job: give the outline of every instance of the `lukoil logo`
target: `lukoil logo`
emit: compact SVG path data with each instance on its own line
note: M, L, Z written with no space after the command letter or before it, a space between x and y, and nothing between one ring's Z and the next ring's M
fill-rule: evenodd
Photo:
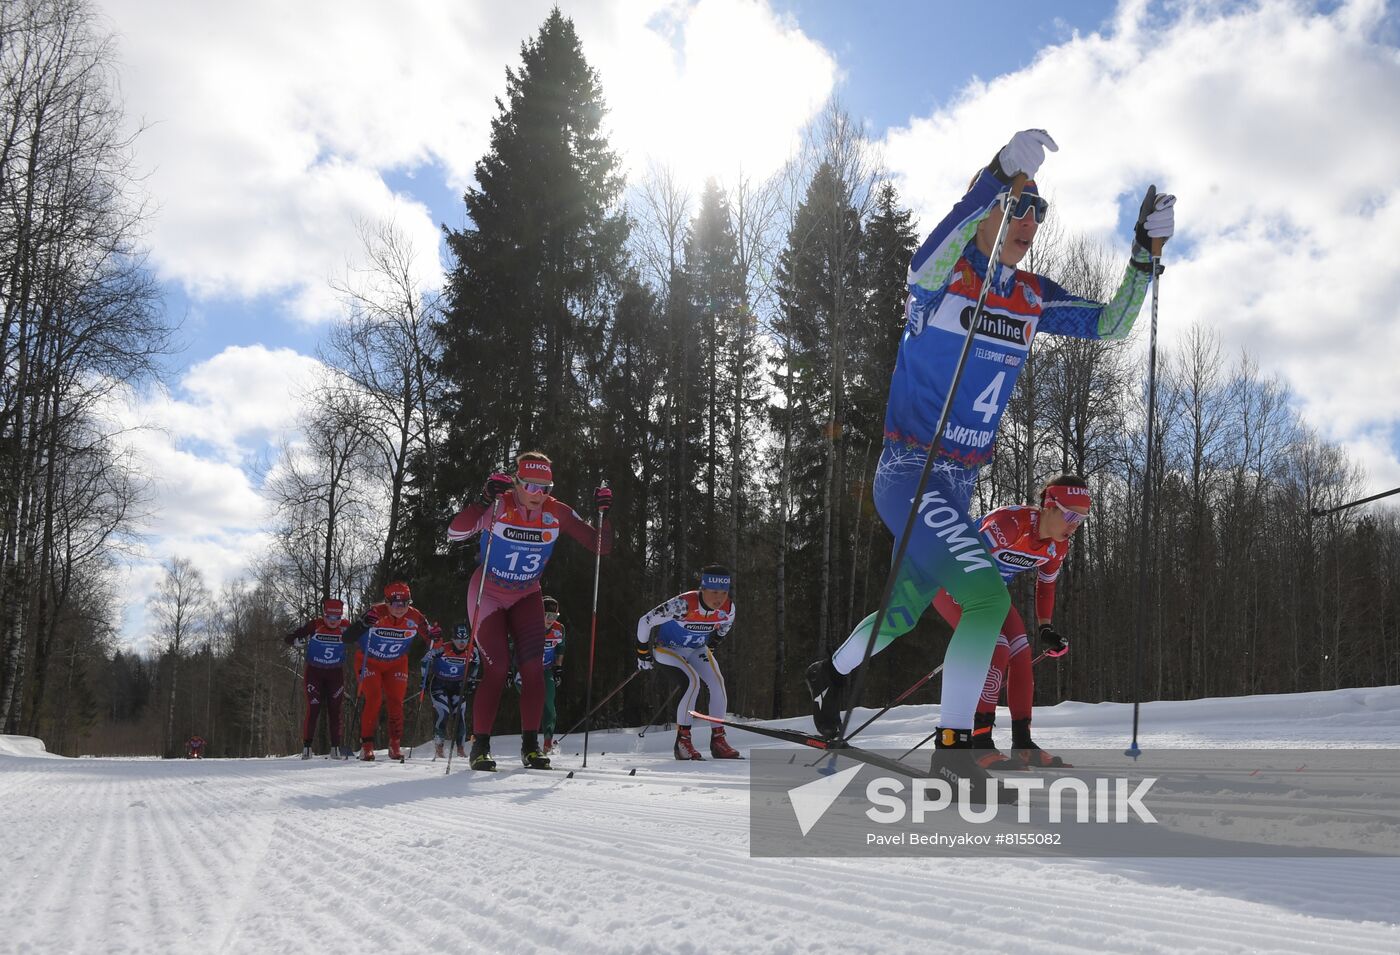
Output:
M971 780L957 779L957 800L953 799L954 785L945 779L933 777L907 780L881 775L866 783L865 798L872 805L863 813L871 822L888 825L909 822L920 825L931 815L955 808L962 821L975 824L994 821L1002 807L1015 806L1017 823L1031 822L1032 794L1043 792L1048 823L1115 824L1136 821L1152 824L1159 822L1143 801L1158 778L1145 777L1133 785L1131 779L1102 777L1090 780L1070 776L1047 779L1037 776L990 778L984 783L983 802L973 803ZM788 790L788 798L804 838L817 825L864 767L860 764Z

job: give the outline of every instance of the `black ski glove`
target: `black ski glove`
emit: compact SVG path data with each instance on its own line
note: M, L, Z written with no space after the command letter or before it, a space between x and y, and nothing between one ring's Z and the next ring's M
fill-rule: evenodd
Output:
M492 506L496 498L510 490L514 481L507 475L498 472L489 476L484 485L479 501L488 507Z
M1041 624L1039 630L1039 635L1044 652L1049 656L1057 658L1067 653L1069 649L1069 642L1067 638L1056 632L1051 624Z

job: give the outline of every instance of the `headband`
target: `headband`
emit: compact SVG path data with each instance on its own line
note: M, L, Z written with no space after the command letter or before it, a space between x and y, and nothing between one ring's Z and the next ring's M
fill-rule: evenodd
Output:
M544 461L533 459L526 459L518 463L516 476L522 483L543 484L549 484L553 483L552 470L550 464Z
M1047 501L1054 501L1067 508L1074 507L1082 507L1089 508L1091 504L1091 495L1088 488L1068 485L1052 485L1045 488L1044 496Z

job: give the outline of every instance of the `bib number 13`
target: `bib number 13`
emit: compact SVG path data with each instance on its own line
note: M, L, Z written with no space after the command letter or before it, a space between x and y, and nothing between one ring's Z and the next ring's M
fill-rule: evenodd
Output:
M1000 410L1000 394L1007 373L1003 371L998 373L995 377L975 400L973 406L973 410L982 413L984 423L991 423Z
M535 573L539 570L542 560L541 555L537 553L524 554L524 561L518 561L522 565L517 569L517 561L522 555L517 551L511 551L507 557L509 568L512 572L518 571L529 574Z

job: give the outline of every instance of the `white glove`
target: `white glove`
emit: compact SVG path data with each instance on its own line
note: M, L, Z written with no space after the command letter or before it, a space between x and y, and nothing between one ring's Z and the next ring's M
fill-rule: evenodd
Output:
M1045 157L1045 150L1058 151L1058 146L1047 131L1040 129L1031 129L1016 132L1007 145L1000 150L997 156L997 163L1006 177L1013 177L1023 172L1028 178L1034 178Z
M1175 195L1158 193L1154 196L1150 211L1146 200L1140 213L1139 229L1149 239L1154 238L1169 239L1174 233L1174 207L1176 200Z
M1154 184L1148 188L1141 205L1134 235L1136 246L1145 251L1151 251L1151 239L1160 239L1164 241L1174 234L1174 206L1177 198L1173 195L1157 192Z

